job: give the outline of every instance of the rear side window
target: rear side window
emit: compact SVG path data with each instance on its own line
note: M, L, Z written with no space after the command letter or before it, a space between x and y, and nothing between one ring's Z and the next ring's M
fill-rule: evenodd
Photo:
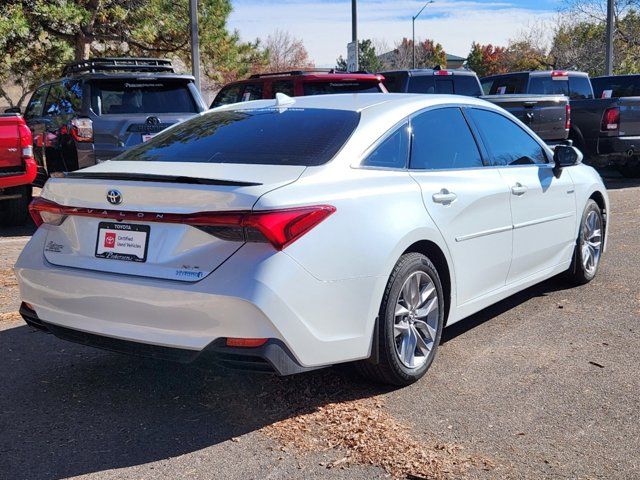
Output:
M69 115L79 112L82 107L82 89L80 81L64 80L62 82L56 83L51 86L47 98L44 109L44 116L50 116Z
M345 93L377 93L382 92L377 81L345 81L343 82L308 82L304 83L304 95L308 96L311 95L336 94Z
M455 107L428 111L417 116L411 121L413 138L411 150L410 169L436 169L477 168L483 166L482 159L474 138L460 109Z
M45 99L49 86L44 86L36 90L32 96L25 110L24 116L27 120L38 117L42 115L43 108Z
M294 85L292 81L287 80L283 81L276 81L272 83L272 94L275 98L276 93L282 93L291 97L295 96L294 95Z
M407 163L409 151L409 139L408 124L404 124L385 139L378 145L372 153L366 158L362 164L364 166L390 168L405 168Z
M122 114L182 113L197 113L197 107L186 82L154 79L139 81L132 79L122 80L99 80L91 82L91 103L93 111L99 115Z
M241 99L242 85L232 85L225 87L218 93L211 106L213 108L224 105L236 103L240 102Z
M589 99L593 98L593 94L591 84L588 78L584 76L570 76L569 81L570 99Z
M591 80L594 92L596 98L603 98L603 92L608 93L604 98L616 98L634 96L640 96L640 76L616 76L614 77L607 77L595 78Z
M486 80L483 84L484 88L489 81L492 81L488 93L485 89L485 93L492 95L517 94L525 94L527 78L527 74L524 75L510 75L498 77L495 77L491 80Z
M140 144L118 156L116 160L175 162L222 163L315 166L324 164L331 160L347 141L359 123L360 116L358 112L342 110L289 108L285 110L274 108L254 109L211 112L184 122L159 134L147 143Z
M504 116L497 113L485 110L471 109L470 113L490 154L490 165L495 166L522 165L542 164L549 163L541 146L526 132L518 125Z
M535 76L530 76L529 93L534 94L543 94L550 95L559 94L569 96L569 84L568 77L553 77L550 75L546 75L542 76L539 75Z

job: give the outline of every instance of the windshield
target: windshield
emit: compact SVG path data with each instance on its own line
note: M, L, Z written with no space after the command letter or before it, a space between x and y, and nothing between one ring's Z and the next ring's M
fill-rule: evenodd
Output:
M326 109L267 108L251 110L234 110L208 113L185 122L159 134L148 142L135 147L114 159L124 161L147 161L258 164L310 166L321 165L331 160L343 146L358 125L361 116L358 112Z
M182 81L170 81L151 78L147 80L128 79L118 80L102 80L91 82L91 102L93 111L99 115L122 114L182 113L197 113L197 108L195 102L186 82Z

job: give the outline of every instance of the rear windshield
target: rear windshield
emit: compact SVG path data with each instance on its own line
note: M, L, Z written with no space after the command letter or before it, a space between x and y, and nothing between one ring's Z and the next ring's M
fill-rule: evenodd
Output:
M477 96L481 95L481 91L479 83L476 77L463 75L449 75L445 76L431 75L419 75L410 78L408 90L408 93L443 94L454 94L472 96Z
M530 80L528 93L533 94L545 94L549 95L558 94L569 96L569 82L568 77L553 77L549 76L531 76Z
M345 143L358 125L360 117L359 112L325 109L268 108L262 109L213 112L194 118L159 134L148 142L135 147L120 155L114 160L141 161L257 164L312 166L321 165L331 160Z
M378 81L357 81L330 82L309 82L304 84L304 95L308 96L313 95L348 93L377 93L381 92Z
M594 90L595 98L603 98L603 93L606 92L605 98L615 97L614 98L634 96L640 96L640 76L627 76L622 77L609 77L595 78L591 80L592 85Z
M121 114L181 113L194 113L198 111L193 97L186 83L182 81L170 81L154 79L145 80L126 79L122 80L100 80L91 82L91 103L93 111L98 115Z

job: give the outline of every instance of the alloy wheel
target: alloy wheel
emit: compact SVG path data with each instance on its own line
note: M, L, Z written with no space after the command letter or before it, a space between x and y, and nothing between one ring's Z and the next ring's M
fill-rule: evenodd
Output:
M586 273L590 275L594 274L598 266L600 260L602 243L602 223L601 218L596 211L591 210L588 214L582 230L582 244L581 248L582 254L582 262Z

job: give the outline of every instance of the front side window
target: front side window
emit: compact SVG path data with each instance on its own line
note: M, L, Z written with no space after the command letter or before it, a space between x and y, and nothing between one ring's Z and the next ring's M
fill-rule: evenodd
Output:
M375 148L362 163L363 166L386 168L405 168L407 163L409 151L409 139L408 124L404 124L385 139Z
M152 78L148 80L127 79L119 80L112 79L108 80L96 80L91 83L91 103L93 111L99 115L124 114L198 113L197 107L186 81L164 80Z
M64 81L53 84L50 88L44 108L44 116L50 116L70 115L80 111L82 107L82 89L80 81L66 80L62 80Z
M44 86L36 90L32 96L25 110L24 118L28 120L33 118L40 117L42 114L45 98L49 88L49 86Z
M518 125L503 115L490 111L471 108L470 113L490 154L490 165L495 166L546 164L548 161L541 145Z
M289 108L284 110L276 108L214 111L191 119L160 133L148 142L138 145L118 156L114 160L137 161L216 163L245 164L314 166L321 165L330 161L344 145L360 122L360 113L346 110Z
M413 140L412 141L410 165L410 169L444 169L477 168L484 166L478 147L466 121L460 109L456 107L449 107L425 112L413 118L411 123Z

